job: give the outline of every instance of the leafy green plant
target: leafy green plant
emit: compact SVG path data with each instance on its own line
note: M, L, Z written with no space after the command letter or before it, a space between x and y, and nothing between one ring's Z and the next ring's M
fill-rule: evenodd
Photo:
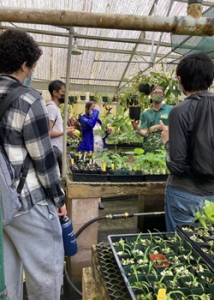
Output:
M101 117L103 123L102 126L103 133L109 125L113 129L110 135L108 137L108 144L114 144L115 146L115 150L117 153L117 145L123 143L141 143L142 145L143 139L143 138L135 133L132 128L131 123L131 119L125 114L125 110L123 106L119 106L115 115L111 114L106 115Z
M149 152L145 153L143 149L139 148L135 148L133 152L134 153L133 158L133 163L137 168L139 170L143 170L144 174L165 174L166 172L166 163L165 159L166 153L164 148L163 148L159 150L155 153Z
M203 227L205 231L206 229L207 231L207 227L211 225L214 221L214 203L210 201L206 200L205 199L204 204L201 210L195 213L194 220L195 221L197 221L198 220Z
M151 87L152 85L156 86L160 86L164 88L165 92L165 103L169 105L174 105L178 103L181 92L178 86L178 82L174 73L175 73L174 69L168 73L164 71L164 65L162 65L162 69L157 72L153 71L148 75L145 74L140 71L135 75L131 76L128 81L132 83L132 87L133 89L137 89L140 83L146 84L147 82ZM142 108L145 109L150 106L149 100L148 96L144 96L144 98L142 102Z
M124 165L125 166L126 165L127 157L128 156L122 156L119 154L115 153L111 155L112 161L114 163L115 167L115 169L120 169L118 170L125 169Z
M140 284L136 283L133 284L129 287L137 289L143 292L141 293L143 294L138 294L136 297L136 299L152 300L153 298L153 293L149 290L149 286L148 283L144 282L143 282L138 283Z

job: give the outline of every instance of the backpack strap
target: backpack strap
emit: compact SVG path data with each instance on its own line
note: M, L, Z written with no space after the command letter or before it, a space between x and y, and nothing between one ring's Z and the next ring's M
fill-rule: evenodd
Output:
M16 88L15 88L1 101L0 106L0 121L8 108L11 106L15 99L16 99L23 94L29 91L30 89L21 85ZM24 185L27 175L29 168L30 162L30 158L28 154L23 164L23 169L17 189L17 193L20 194ZM2 147L4 150L3 146L2 144Z
M28 88L20 85L16 88L14 88L12 92L11 92L1 101L0 108L1 108L0 113L0 121L8 108L12 105L13 101L23 94L29 90Z

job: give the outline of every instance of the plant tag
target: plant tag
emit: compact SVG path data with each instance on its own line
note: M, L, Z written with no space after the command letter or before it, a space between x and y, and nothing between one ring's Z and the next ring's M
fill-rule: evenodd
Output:
M112 171L114 168L114 163L112 163L111 165Z
M105 173L106 169L106 163L103 163L102 166L102 171L104 171Z
M71 159L71 163L73 166L74 162L74 158Z
M166 289L159 289L158 291L157 300L165 300L166 293Z

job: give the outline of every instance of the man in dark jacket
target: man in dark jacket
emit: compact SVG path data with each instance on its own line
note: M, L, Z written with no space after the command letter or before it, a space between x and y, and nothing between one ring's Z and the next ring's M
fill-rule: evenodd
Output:
M166 160L168 168L171 174L168 177L165 194L165 212L167 231L174 231L177 224L182 223L191 223L195 214L203 207L205 199L214 201L214 180L210 179L200 178L192 170L192 159L191 140L193 136L193 127L196 109L198 103L207 97L214 97L213 93L207 92L213 81L214 75L214 66L212 61L209 56L203 53L193 53L182 58L177 67L176 72L180 88L186 97L182 102L173 107L169 115L169 127L162 125L162 140L165 145L167 156ZM199 102L196 96L200 99Z

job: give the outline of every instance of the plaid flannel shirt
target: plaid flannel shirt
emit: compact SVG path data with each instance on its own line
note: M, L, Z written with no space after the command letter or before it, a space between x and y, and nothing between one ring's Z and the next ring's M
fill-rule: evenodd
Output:
M61 187L59 169L52 149L49 131L49 120L44 100L38 91L33 89L28 91L15 100L2 118L0 125L0 140L3 145L9 159L15 170L16 179L20 177L27 154L30 156L31 160L25 183L19 198L22 205L20 212L28 212L35 204L39 203L44 204L52 199L57 207L61 207L64 203L64 193ZM21 84L16 78L4 75L0 75L0 105L2 99L16 87ZM19 179L14 183L18 186Z

